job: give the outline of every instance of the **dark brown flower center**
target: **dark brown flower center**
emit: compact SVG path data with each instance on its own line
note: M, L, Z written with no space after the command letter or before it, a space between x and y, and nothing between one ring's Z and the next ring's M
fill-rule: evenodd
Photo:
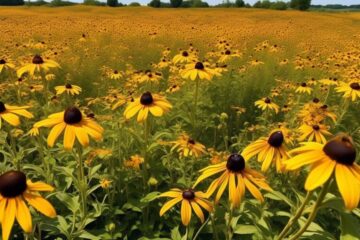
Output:
M235 153L232 153L228 158L226 166L229 171L234 172L240 172L245 169L245 161L243 157L239 154Z
M313 101L313 103L319 103L321 101L317 98L314 98Z
M32 60L32 63L35 64L43 64L44 62L41 56L39 55L35 55Z
M1 63L2 65L7 63L6 62L4 59L1 59L0 61L0 65Z
M226 50L225 53L225 55L230 55L231 53L231 51L230 50Z
M263 101L267 104L271 103L271 100L268 98L267 98Z
M149 105L153 103L153 97L151 93L150 92L147 92L143 93L140 99L140 103L143 105Z
M352 83L351 82L350 87L355 90L360 90L360 84L358 83Z
M192 190L191 189L183 191L182 196L183 198L189 200L193 200L195 197L195 192Z
M70 107L68 108L67 108L64 114L64 119L65 123L70 124L75 124L81 122L82 118L82 114L80 110L78 108L74 107Z
M67 84L64 86L68 89L72 89L72 85L71 84Z
M306 87L308 85L305 83L301 83L302 88L303 87Z
M190 138L188 141L188 143L194 145L195 144L195 140L194 140Z
M346 165L352 165L354 162L356 158L356 151L351 140L347 137L345 136L340 139L336 139L328 141L323 148L324 153L333 160L334 160L339 163Z
M197 62L195 65L195 69L202 70L204 69L204 66L202 62Z
M320 130L320 129L319 125L313 125L313 129L316 131Z
M6 111L6 108L4 103L2 102L0 102L0 113L2 113Z
M189 55L187 51L183 51L182 54L182 56L186 57L190 56Z
M5 173L0 176L0 192L3 197L8 198L12 198L16 197L20 195L25 191L27 187L25 174L19 171L15 171L13 170Z
M118 74L118 70L114 70L114 74Z
M284 137L282 132L281 131L277 131L273 133L272 133L268 139L268 143L273 147L280 147L282 144L284 140Z

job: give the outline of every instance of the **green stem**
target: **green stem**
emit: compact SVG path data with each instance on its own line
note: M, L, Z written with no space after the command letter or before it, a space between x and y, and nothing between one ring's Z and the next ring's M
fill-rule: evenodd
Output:
M196 233L192 240L196 240L199 235L204 227L206 226L210 219L210 216L209 216L206 221L202 224Z
M199 78L197 78L195 84L194 101L193 118L193 128L194 136L196 136L196 132L197 116L197 110L198 100L199 84Z
M288 239L291 240L295 240L300 238L301 236L307 229L313 221L315 218L319 209L319 205L320 206L328 191L330 184L331 181L329 179L323 186L322 190L321 190L318 198L314 206L312 211L309 216L306 222L302 227L295 235Z
M216 227L215 218L215 212L216 210L214 206L214 213L210 213L211 218L211 222L213 234L213 238L216 240L219 240Z
M87 182L85 176L83 159L82 158L82 151L81 146L78 147L77 156L76 154L78 165L79 165L78 180L80 196L81 199L82 211L84 219L87 213Z
M285 227L284 227L282 231L277 239L278 240L280 240L284 238L290 229L297 220L301 217L303 212L305 208L305 207L310 200L313 194L313 191L308 191L306 196L303 202L296 212L294 216L290 218L288 222Z
M225 239L230 240L234 239L233 238L233 230L231 224L233 216L233 210L230 204L229 206L229 216L227 226L227 238Z

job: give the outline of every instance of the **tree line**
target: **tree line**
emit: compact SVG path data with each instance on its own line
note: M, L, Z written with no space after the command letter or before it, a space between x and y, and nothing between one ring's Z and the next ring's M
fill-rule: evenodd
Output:
M252 5L243 1L245 0L237 0L233 1L229 0L223 0L225 1L212 7L235 8L254 8L273 9L278 10L295 9L304 11L309 9L310 7L316 9L360 9L360 5L352 5L348 6L339 4L317 5L311 5L311 0L291 0L290 2L286 2L279 0L273 2L269 0L260 0ZM170 0L170 2L163 2L160 0L151 0L148 4L148 6L156 8L195 8L199 7L201 8L210 7L206 1L200 0ZM62 6L75 5L76 3L66 0L52 0L51 2L47 2L43 0L38 0L34 2L27 1L21 0L0 0L0 6L5 6L28 5L39 6L43 5L56 6ZM102 2L98 0L84 0L83 5L89 5L108 6L112 7L133 6L142 6L137 2L133 2L127 5L122 3L117 0L107 0L107 2Z

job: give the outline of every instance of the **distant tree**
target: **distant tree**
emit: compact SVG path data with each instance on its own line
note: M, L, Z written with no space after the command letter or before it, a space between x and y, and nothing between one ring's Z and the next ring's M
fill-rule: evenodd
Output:
M245 7L245 2L242 0L236 0L235 3L236 7Z
M276 1L278 2L274 2L272 3L270 8L276 10L286 10L288 6L287 3L280 1Z
M270 8L272 3L268 0L265 0L261 2L261 8L268 9Z
M111 7L117 7L118 5L118 0L107 0L107 5Z
M161 1L159 0L152 0L148 5L148 6L156 8L160 8L161 5Z
M291 8L296 9L303 11L305 11L309 9L311 5L311 0L291 0L290 5Z
M261 1L259 1L255 2L256 3L252 6L255 8L262 8L262 4Z
M170 3L171 7L176 8L180 7L183 1L181 0L170 0Z
M248 3L246 3L245 6L245 8L251 8L251 5Z
M25 0L0 0L0 6L12 6L23 5L25 4L24 1Z
M132 7L137 7L141 6L141 4L137 2L132 2L128 5Z

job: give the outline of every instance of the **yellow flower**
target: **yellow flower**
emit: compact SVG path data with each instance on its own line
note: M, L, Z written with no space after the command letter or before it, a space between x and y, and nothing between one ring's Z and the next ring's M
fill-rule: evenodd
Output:
M302 135L300 136L298 140L300 141L304 141L306 138L308 142L316 140L314 141L321 143L326 143L326 139L324 135L331 136L332 134L328 131L328 127L322 124L310 124L312 125L306 124L304 124L299 127L299 131Z
M30 136L38 136L39 134L39 129L35 127L34 127L30 129L28 133Z
M276 104L272 102L270 98L264 98L260 100L258 100L255 102L255 106L256 106L264 111L265 110L268 108L268 109L273 110L274 110L276 114L277 113L279 112L279 106Z
M146 92L142 94L140 98L135 99L134 102L130 102L127 107L124 113L125 118L128 119L132 118L138 112L137 121L141 122L147 119L148 115L149 112L156 117L160 117L161 116L172 108L171 104L163 97L157 94L151 94L150 92Z
M221 176L214 180L210 185L206 193L206 196L210 196L218 189L217 193L215 197L215 203L219 203L218 202L226 188L229 184L229 201L232 205L232 207L239 207L241 200L245 194L245 188L247 188L252 195L257 199L262 202L264 201L263 197L261 193L257 187L261 188L268 191L273 191L267 183L263 175L245 166L245 160L240 154L234 153L228 157L227 161L214 165L212 165L201 170L200 169L201 174L195 183L194 187L202 181L207 178L211 176L222 172Z
M175 64L180 63L186 63L194 61L196 58L193 54L188 52L189 51L182 51L182 52L174 56L173 60L172 60Z
M37 192L42 191L51 191L55 190L51 186L41 182L31 182L31 180L27 180L25 174L19 171L8 171L0 176L0 217L2 228L2 240L8 240L15 220L15 218L23 230L27 233L31 233L33 229L31 215L28 207L25 202L25 201L41 213L52 218L56 217L56 212L52 205L47 200L40 196Z
M135 155L130 157L130 160L126 160L124 163L124 166L130 168L132 168L138 170L140 169L140 165L144 162L144 158L138 155Z
M206 153L205 146L200 143L197 142L191 138L186 134L183 134L179 136L177 140L172 142L174 145L171 150L172 151L176 149L177 149L177 152L179 152L181 156L187 157L190 156L194 156L197 158L203 154L205 154Z
M324 144L312 142L308 142L302 143L302 146L291 151L290 154L294 154L295 156L285 162L286 170L295 170L306 165L311 165L310 171L305 183L305 188L307 191L311 191L322 185L326 182L334 175L341 195L345 203L345 207L350 210L351 210L357 207L360 199L360 167L355 163L356 155L356 151L351 138L347 136L344 135L338 136Z
M184 78L194 80L197 78L208 80L211 80L214 74L214 71L208 68L201 62L197 62L195 63L187 64L184 70L181 71L181 76Z
M103 178L102 180L101 178L100 185L103 189L108 189L111 185L112 181L105 178Z
M203 213L201 207L208 211L208 212L212 212L213 208L210 202L205 198L207 198L205 193L199 191L195 191L191 189L185 190L183 191L177 188L174 188L167 192L161 194L160 197L169 197L174 199L169 201L164 204L160 211L160 216L162 216L177 203L181 202L181 219L184 226L188 226L191 220L192 209L203 224L205 218Z
M79 109L75 107L68 107L65 111L57 113L51 115L46 119L38 122L34 124L34 128L47 127L52 127L47 139L48 146L53 147L56 141L64 130L64 139L63 143L66 150L71 150L74 144L76 137L80 144L85 147L89 145L89 135L96 140L101 140L102 138L103 128L99 125L92 119L83 115Z
M341 82L339 87L336 88L337 93L338 92L342 92L344 93L343 97L346 98L351 98L352 101L356 101L360 96L360 86L359 82L355 82L347 83Z
M22 117L29 118L33 118L33 115L25 109L27 109L30 107L28 106L21 106L23 107L16 106L12 106L5 104L2 102L0 102L0 129L2 124L2 119L9 123L9 124L13 126L17 126L20 125L20 118L16 115L24 116Z
M4 59L0 59L0 75L3 70L4 69L8 70L9 69L14 69L15 67L15 65L9 62L8 62Z
M301 83L301 85L294 91L297 93L306 93L311 94L312 90L311 86L310 88L306 83Z
M110 79L116 80L121 78L122 77L122 73L117 70L115 70L111 72L110 75Z
M271 164L271 163L275 163L277 172L283 172L283 161L289 157L284 143L285 139L283 133L280 129L279 131L275 131L271 133L269 137L263 137L257 140L249 145L243 150L242 155L247 161L254 156L258 154L258 161L263 163L262 164L261 170L264 172L268 170Z
M42 70L45 72L46 72L51 68L58 68L60 67L58 63L52 60L45 60L39 55L35 55L32 60L32 64L28 64L20 68L17 72L18 77L20 77L26 72L30 74L30 76L33 76L35 72L41 72Z
M66 86L56 86L55 88L57 96L58 95L60 95L64 93L65 92L70 95L70 94L73 95L79 95L82 90L80 86L69 84L64 85Z

